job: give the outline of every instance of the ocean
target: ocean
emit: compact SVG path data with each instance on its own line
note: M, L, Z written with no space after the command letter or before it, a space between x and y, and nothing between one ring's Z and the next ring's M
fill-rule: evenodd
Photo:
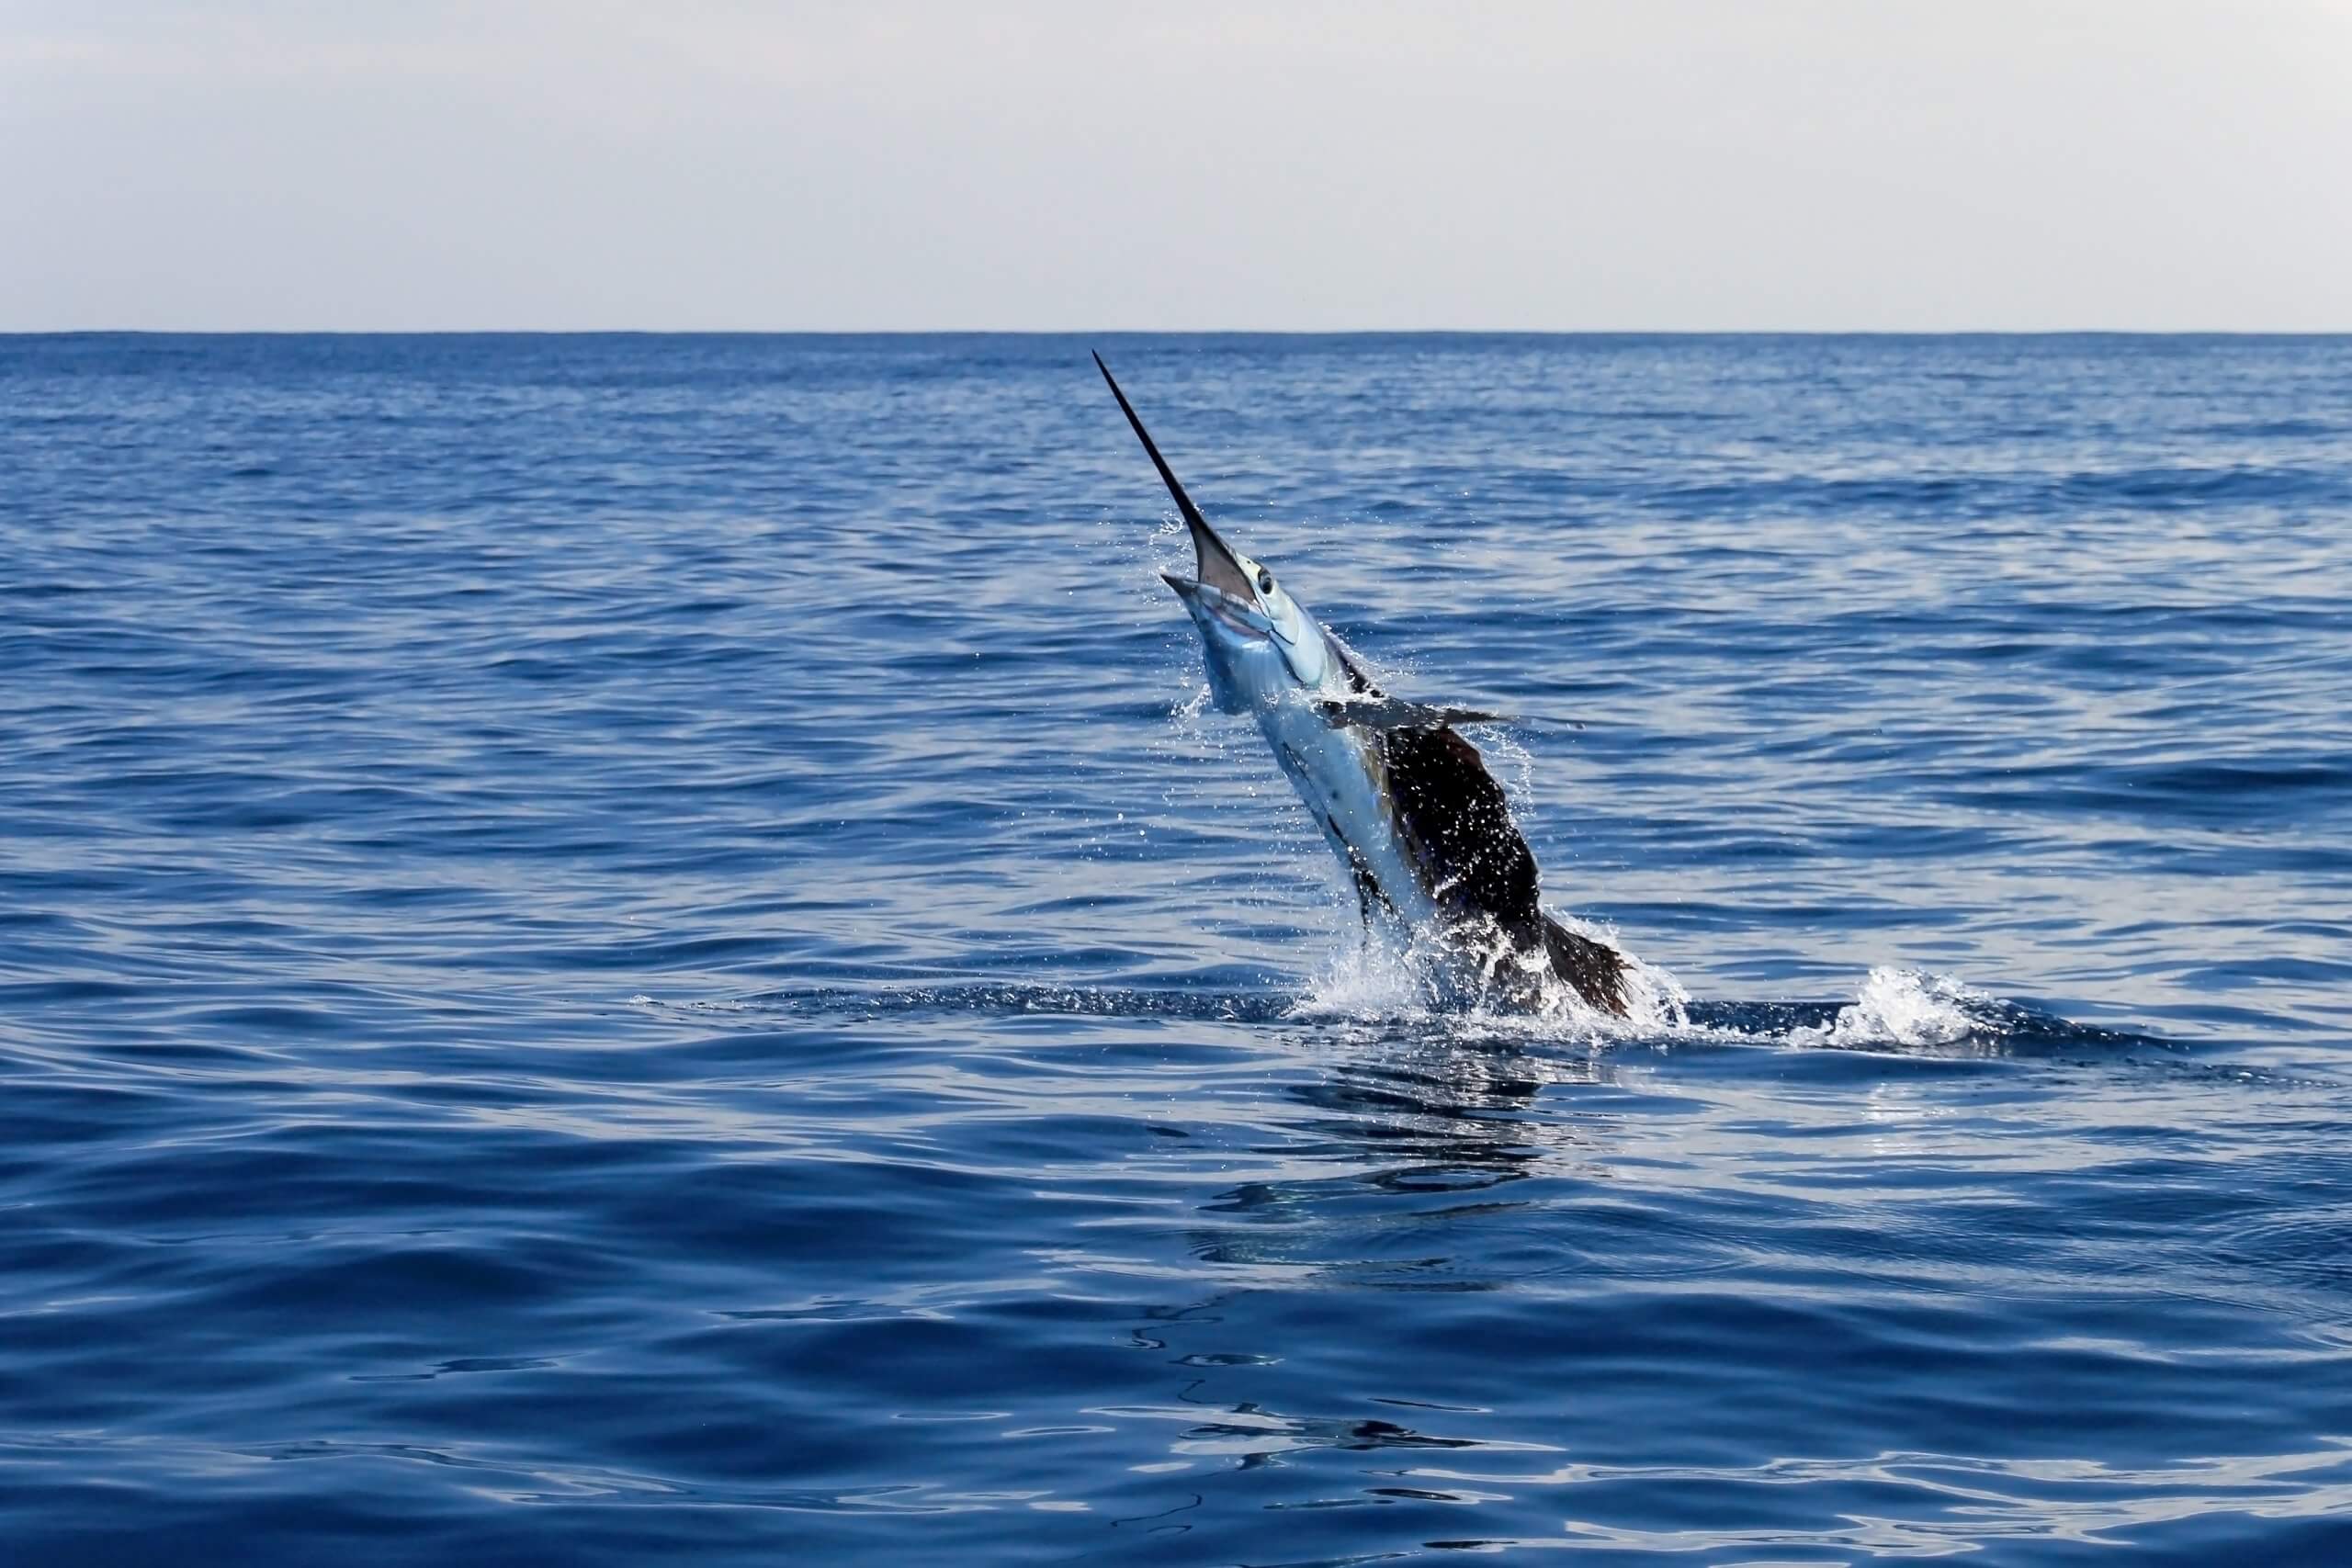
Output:
M1503 1557L1725 1564L2352 1562L2352 338L2063 336L93 336L0 337L0 1554L17 1563L1357 1563ZM1155 573L1189 558L1181 526L1087 355L1099 347L1204 510L1408 696L1519 715L1470 731L1510 792L1554 910L1607 930L1689 998L1631 1025L1436 1008L1359 934L1354 897L1252 728L1207 705L1195 634Z

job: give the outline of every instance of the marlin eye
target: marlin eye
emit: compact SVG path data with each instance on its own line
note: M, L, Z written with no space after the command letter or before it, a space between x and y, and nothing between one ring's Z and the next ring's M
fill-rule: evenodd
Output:
M1259 573L1257 581L1259 590L1261 594L1271 594L1274 587L1274 580L1271 571L1261 568Z

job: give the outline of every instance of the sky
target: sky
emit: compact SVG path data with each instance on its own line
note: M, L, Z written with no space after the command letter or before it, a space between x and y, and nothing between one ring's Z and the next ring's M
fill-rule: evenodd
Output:
M1637 3L890 4L266 4L232 0L0 0L0 329L1214 330L2352 330L2352 0L1641 0Z

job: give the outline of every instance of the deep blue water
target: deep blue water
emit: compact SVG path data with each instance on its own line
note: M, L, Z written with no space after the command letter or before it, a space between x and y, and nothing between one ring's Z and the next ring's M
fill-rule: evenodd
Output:
M0 1557L28 1562L1343 1562L1611 1548L1610 1561L1815 1565L1962 1553L2002 1563L2352 1561L2352 339L174 337L0 338ZM1353 901L1252 731L1202 709L1193 635L1152 570L1184 555L1164 498L1085 355L1101 345L1207 509L1408 694L1569 720L1481 731L1561 910L1601 922L1690 991L1689 1022L1633 1028L1430 1014L1355 942Z

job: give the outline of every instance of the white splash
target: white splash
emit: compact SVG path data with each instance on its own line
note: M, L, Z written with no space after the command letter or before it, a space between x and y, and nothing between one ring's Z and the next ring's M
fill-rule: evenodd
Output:
M1878 1045L1933 1046L1956 1043L1984 1030L1998 1001L1994 997L1946 976L1890 966L1873 967L1860 989L1856 1003L1844 1007L1827 1026L1792 1029L1788 1039L1795 1045L1846 1047Z
M1570 918L1562 923L1616 949L1625 958L1622 979L1627 1011L1623 1018L1588 1004L1572 987L1545 976L1542 983L1543 1003L1532 1010L1496 1007L1478 996L1464 994L1463 954L1428 933L1416 933L1408 942L1371 931L1339 948L1309 980L1305 995L1290 1010L1291 1017L1388 1022L1441 1021L1479 1032L1555 1038L1565 1030L1590 1037L1649 1036L1688 1029L1688 992L1670 973L1625 951L1611 930ZM1514 958L1495 953L1491 963L1510 963Z
M1441 1000L1425 968L1406 950L1366 931L1363 940L1341 943L1308 980L1306 990L1289 1010L1294 1017L1361 1021L1426 1019L1435 1011Z

